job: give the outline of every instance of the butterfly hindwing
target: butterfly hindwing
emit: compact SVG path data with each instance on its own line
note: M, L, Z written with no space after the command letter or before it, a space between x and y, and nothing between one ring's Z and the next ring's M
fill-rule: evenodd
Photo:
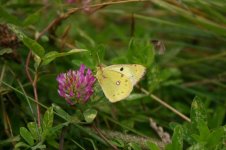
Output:
M98 73L97 72L97 76L98 82L99 82L102 89L106 97L112 102L116 102L121 100L127 97L131 92L133 88L132 82L124 75L115 71L109 70L107 70L103 69L103 70Z

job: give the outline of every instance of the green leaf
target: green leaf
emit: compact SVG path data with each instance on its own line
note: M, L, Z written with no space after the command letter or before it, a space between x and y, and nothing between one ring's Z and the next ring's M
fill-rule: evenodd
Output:
M75 115L71 115L70 118L70 123L79 123L81 119L80 119L78 114L73 114Z
M204 107L203 103L201 102L201 98L197 97L195 97L192 103L191 110L191 120L193 128L198 128L198 124L201 122L207 123L207 113L205 108Z
M166 150L182 150L183 148L183 129L181 125L179 125L175 127L174 130L173 136L172 138L172 142L166 146Z
M198 141L201 142L205 141L206 135L207 133L208 135L209 131L207 124L207 113L205 108L201 100L201 98L196 96L193 101L191 105L191 113L190 111L191 124L184 126L184 129L185 139L191 144L197 143Z
M58 115L59 116L65 120L69 122L71 121L70 118L71 120L71 116L60 107L58 105L54 104L52 104L53 109L55 110Z
M37 127L39 126L34 122L31 122L27 124L27 126L32 136L35 140L38 140L39 138L39 134L41 133L41 129Z
M226 135L226 132L224 133L224 129L225 128L221 127L217 129L216 129L210 133L209 138L207 141L207 143L206 147L208 147L210 149L215 149L215 148L217 145L225 142L223 139L224 134Z
M48 130L52 127L53 123L54 114L53 113L53 107L51 107L47 109L44 115L43 121L42 124L43 132Z
M160 150L160 149L156 144L151 141L147 141L146 144L149 149L150 150Z
M39 11L36 12L30 15L24 20L23 25L25 26L30 25L35 23L40 19L40 15Z
M118 139L117 138L110 141L113 145L114 145L118 147L119 147L123 148L125 145L123 141L124 140Z
M41 61L42 61L40 57L38 55L34 55L34 60L35 62L34 67L36 71L40 65Z
M199 131L199 135L197 134L192 134L192 136L196 141L202 143L200 142L205 143L206 142L210 134L209 127L208 129L207 123L203 122L205 121L200 121L198 125L197 126L197 127Z
M20 134L23 138L30 146L34 145L34 140L31 134L25 127L21 127L20 130Z
M89 109L85 110L85 112L83 114L86 122L90 123L93 122L93 121L95 118L97 114L97 111L94 109Z
M200 140L199 138L200 141L198 142L205 141L206 141L209 136L210 132L208 126L206 125L208 124L202 121L200 123L199 121L198 127L200 134Z
M7 24L10 30L17 35L18 39L22 41L25 36L26 38L26 36L16 25L12 24Z
M58 124L58 125L51 128L49 129L51 130L49 130L51 134L57 133L58 132L64 127L69 125L69 122L65 122L65 123Z
M198 143L195 141L198 141L194 139L194 134L198 134L198 130L194 130L191 125L191 123L185 123L183 126L184 140L188 143L192 145L193 144Z
M223 123L226 113L226 111L225 107L221 105L222 106L216 106L218 107L214 110L213 115L210 115L212 116L208 118L208 127L209 125L210 129L220 127Z
M0 50L0 56L5 54L9 54L13 52L14 51L10 48L4 48Z
M31 147L29 145L23 142L18 142L14 147L15 150L16 150L21 147L27 148Z
M33 51L31 52L33 52L41 58L44 56L45 52L44 48L37 42L35 40L28 38L30 37L24 36L22 40L22 41L26 47L27 47Z
M45 55L42 59L43 59L42 66L43 64L43 66L48 64L54 60L59 57L61 57L74 54L76 53L88 51L89 50L83 49L72 49L72 50L65 52L60 53L55 51L52 51L46 54Z

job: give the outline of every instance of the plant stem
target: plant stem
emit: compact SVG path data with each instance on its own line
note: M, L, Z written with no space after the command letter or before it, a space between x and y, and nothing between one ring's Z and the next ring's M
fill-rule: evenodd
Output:
M30 50L26 59L26 63L25 68L26 74L31 84L33 83L33 81L30 74L29 69L30 60L32 52L30 51L32 50Z
M37 111L37 115L38 127L41 127L41 119L40 108L38 104L39 101L38 100L37 87L38 73L36 72L34 77L33 86L34 96L36 103L37 101L36 107Z
M29 66L32 53L32 51L30 50L27 57L26 62L25 68L26 72L26 74L33 87L34 98L36 102L37 117L38 127L41 127L41 119L40 108L38 104L38 97L37 88L38 72L36 71L34 78L34 79L33 81L31 75L29 71Z
M189 122L191 122L190 118L189 118L174 108L162 100L156 96L152 94L149 93L151 92L149 92L143 88L141 87L139 87L140 90L147 95L150 95L151 99L152 97L153 99L161 104L172 111L183 119Z
M67 130L67 128L65 127L63 127L61 132L59 146L59 150L63 150L64 148L64 137Z

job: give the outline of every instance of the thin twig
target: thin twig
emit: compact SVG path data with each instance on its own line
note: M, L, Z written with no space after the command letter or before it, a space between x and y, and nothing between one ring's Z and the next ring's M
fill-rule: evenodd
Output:
M30 50L26 59L26 64L25 66L26 74L29 80L33 87L33 91L35 99L36 102L38 103L38 98L37 89L36 85L37 87L38 74L37 76L38 72L36 72L34 79L34 80L32 79L29 69L30 60L32 55L32 51ZM37 103L36 105L37 117L38 127L41 127L41 118L40 109L39 105Z
M26 63L25 68L26 74L31 84L33 83L33 81L29 71L29 66L32 52L30 51L32 50L30 50L26 59Z
M75 46L69 43L65 42L61 39L59 39L53 36L54 35L49 35L51 36L49 37L53 39L61 45L64 44L66 47L71 49L76 48Z
M148 91L141 87L138 87L141 91L147 95L150 95L151 99L152 97L153 99L161 104L172 111L183 119L189 122L191 122L190 118L189 118L174 108L162 100L156 96L152 94L151 95Z
M64 148L64 137L67 130L67 128L66 127L62 128L62 129L60 137L59 148L59 150L63 150Z
M38 74L36 71L33 83L33 88L35 101L38 103L38 99L37 86ZM41 120L40 107L37 103L36 105L37 113L38 127L41 127Z
M31 50L30 50L26 60L26 67L25 65L26 74L33 87L34 98L37 104L36 105L37 117L38 127L41 127L41 119L40 108L38 104L39 101L38 100L37 85L38 76L38 72L35 73L34 80L32 80L29 70L29 66L32 53Z
M65 45L66 41L66 39L71 28L71 25L70 25L66 27L66 29L63 34L61 38L62 43L61 44L61 49L63 49Z

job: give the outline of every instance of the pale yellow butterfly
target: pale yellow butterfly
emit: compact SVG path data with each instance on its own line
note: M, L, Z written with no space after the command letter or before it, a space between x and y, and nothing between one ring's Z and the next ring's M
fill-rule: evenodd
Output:
M97 70L96 77L105 95L109 100L111 102L116 102L124 99L129 96L133 89L133 87L142 77L145 73L145 69L146 70L144 66L137 64L120 64L116 65L113 65L105 67L99 66L101 67L97 67Z

